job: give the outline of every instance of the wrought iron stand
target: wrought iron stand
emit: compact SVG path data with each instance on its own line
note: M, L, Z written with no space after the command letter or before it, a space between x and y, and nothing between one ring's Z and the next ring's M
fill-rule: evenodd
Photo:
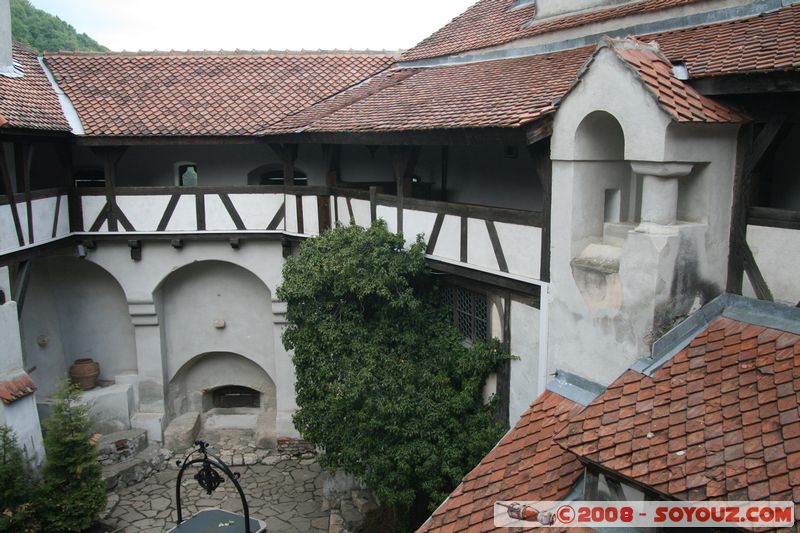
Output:
M181 461L176 461L179 468L176 486L177 526L169 531L177 533L198 533L222 529L232 532L234 527L241 523L245 533L258 533L266 529L262 522L250 518L249 509L244 493L239 482L240 474L232 472L227 465L216 456L208 451L208 443L199 440L194 443L199 447L190 453ZM219 474L220 470L234 485L241 499L244 516L240 516L230 512L218 509L202 510L192 517L184 521L182 512L181 491L181 483L185 470L192 465L200 465L199 471L195 474L194 478L203 489L210 495L226 480ZM191 459L196 453L201 455Z

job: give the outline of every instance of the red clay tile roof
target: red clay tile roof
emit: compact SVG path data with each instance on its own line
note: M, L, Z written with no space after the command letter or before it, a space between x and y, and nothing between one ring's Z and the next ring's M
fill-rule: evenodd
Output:
M754 17L666 33L650 35L646 38L656 40L666 56L673 60L681 60L685 62L692 78L715 76L729 74L796 70L800 69L800 3L788 7Z
M63 91L69 96L79 115L87 135L106 136L181 136L230 136L254 134L277 120L330 96L388 67L395 60L392 55L327 53L309 54L199 54L78 54L47 54L46 61Z
M564 427L566 421L581 409L581 405L550 391L541 395L521 418L519 422L462 482L419 530L421 532L456 532L465 531L476 532L493 531L493 512L494 502L500 500L557 500L566 496L583 472L583 466L572 453L566 452L553 442L553 436Z
M672 63L660 52L657 43L653 42L647 44L632 38L615 40L606 38L602 41L597 53L603 48L607 47L613 51L643 84L648 91L655 97L660 107L678 122L713 122L726 123L747 121L748 117L722 104L702 95L689 85L674 76Z
M558 53L445 67L413 69L396 69L378 76L353 89L278 123L269 129L269 133L297 131L368 131L421 130L454 128L519 127L555 110L552 100L563 95L573 82L576 73L589 54L589 48Z
M720 317L693 339L689 345L650 377L632 370L625 373L583 411L572 419L554 441L582 458L670 497L688 500L779 500L800 502L800 336Z
M36 54L20 44L13 43L12 53L14 60L20 64L24 73L22 77L13 77L0 76L0 126L5 118L5 126L22 129L64 132L69 132L70 128L64 116L56 94L41 67L38 61Z
M393 69L270 126L265 133L358 131L369 132L458 128L518 127L555 111L554 100L564 96L575 80L580 68L596 48L592 46L534 56L439 67ZM684 61L693 77L780 70L800 70L800 3L786 8L755 17L644 37L649 40L656 37L665 58ZM736 121L744 117L701 95L666 72L667 63L660 64L653 59L645 61L632 55L630 63L644 82L651 88L669 113L681 120Z
M6 404L10 404L35 392L37 388L27 373L23 373L15 378L4 381L0 381L0 399Z
M534 16L534 5L510 10L517 0L481 0L438 31L402 55L400 60L407 61L454 54L500 45L519 39L531 37L546 33L669 8L695 3L702 0L646 0L602 10L582 13L574 15L536 21L529 25Z

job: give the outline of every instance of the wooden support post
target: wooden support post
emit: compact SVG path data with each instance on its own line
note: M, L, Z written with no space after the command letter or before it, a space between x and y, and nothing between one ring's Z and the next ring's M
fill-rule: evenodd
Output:
M739 157L736 170L730 234L727 291L736 294L742 294L744 273L746 271L757 292L758 298L771 300L772 296L762 277L747 243L747 212L750 206L753 174L769 150L775 146L776 141L785 129L786 118L782 116L774 118L767 123L750 144L752 133L751 127L746 127L740 135L738 147ZM743 158L740 154L746 154Z
M9 204L18 240L19 246L24 246L25 242L19 215L14 194L8 160L6 156L5 147L0 142L0 175L2 175L2 181L9 200Z
M498 399L498 417L503 424L508 428L510 424L510 390L511 368L511 361L508 358L500 363L497 370L497 388L496 392ZM503 336L502 343L503 349L507 354L511 354L511 295L508 291L502 299L503 305L502 323L503 329Z
M104 166L105 189L107 202L107 221L109 231L115 232L118 231L118 210L116 202L116 166L122 156L126 151L126 147L120 146L95 148L96 153L102 157Z
M32 157L32 145L28 142L18 140L15 144L15 163L16 179L19 189L23 191L26 205L27 232L28 238L27 242L30 244L34 242L32 203L30 172Z
M537 171L542 187L542 226L541 249L540 279L546 282L550 282L550 256L551 234L551 215L552 193L552 162L549 157L549 149L540 154L537 160Z
M449 146L441 146L441 182L440 201L447 201L447 185L449 169Z
M79 232L83 231L83 223L82 202L74 181L73 168L73 163L71 146L67 144L60 144L57 151L63 174L63 181L67 191L68 198L69 220L70 232Z
M340 167L341 155L341 145L322 144L323 156L326 172L326 185L333 188L339 184L341 171Z
M412 196L412 178L419 156L420 150L420 146L401 146L397 147L391 147L390 151L397 190L397 233L403 233L403 221L404 199Z
M298 144L286 144L270 143L269 146L275 154L281 161L283 165L284 186L295 185L294 181L295 173L295 164L298 153Z
M31 272L31 261L24 261L19 263L13 289L13 293L12 296L17 305L18 316L22 317L22 312L24 305Z

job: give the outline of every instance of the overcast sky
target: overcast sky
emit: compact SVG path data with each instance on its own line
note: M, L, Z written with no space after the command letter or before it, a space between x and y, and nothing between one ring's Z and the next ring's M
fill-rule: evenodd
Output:
M469 7L475 0L221 0L31 0L35 6L58 16L112 50L164 50L303 49L408 49Z

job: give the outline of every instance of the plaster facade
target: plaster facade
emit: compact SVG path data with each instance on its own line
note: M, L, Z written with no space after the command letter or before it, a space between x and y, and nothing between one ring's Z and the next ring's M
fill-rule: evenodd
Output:
M738 129L734 126L689 125L673 123L654 98L608 48L600 50L562 105L555 119L552 147L553 168L551 270L548 368L551 373L560 369L606 385L638 358L649 356L651 343L678 321L724 290Z

